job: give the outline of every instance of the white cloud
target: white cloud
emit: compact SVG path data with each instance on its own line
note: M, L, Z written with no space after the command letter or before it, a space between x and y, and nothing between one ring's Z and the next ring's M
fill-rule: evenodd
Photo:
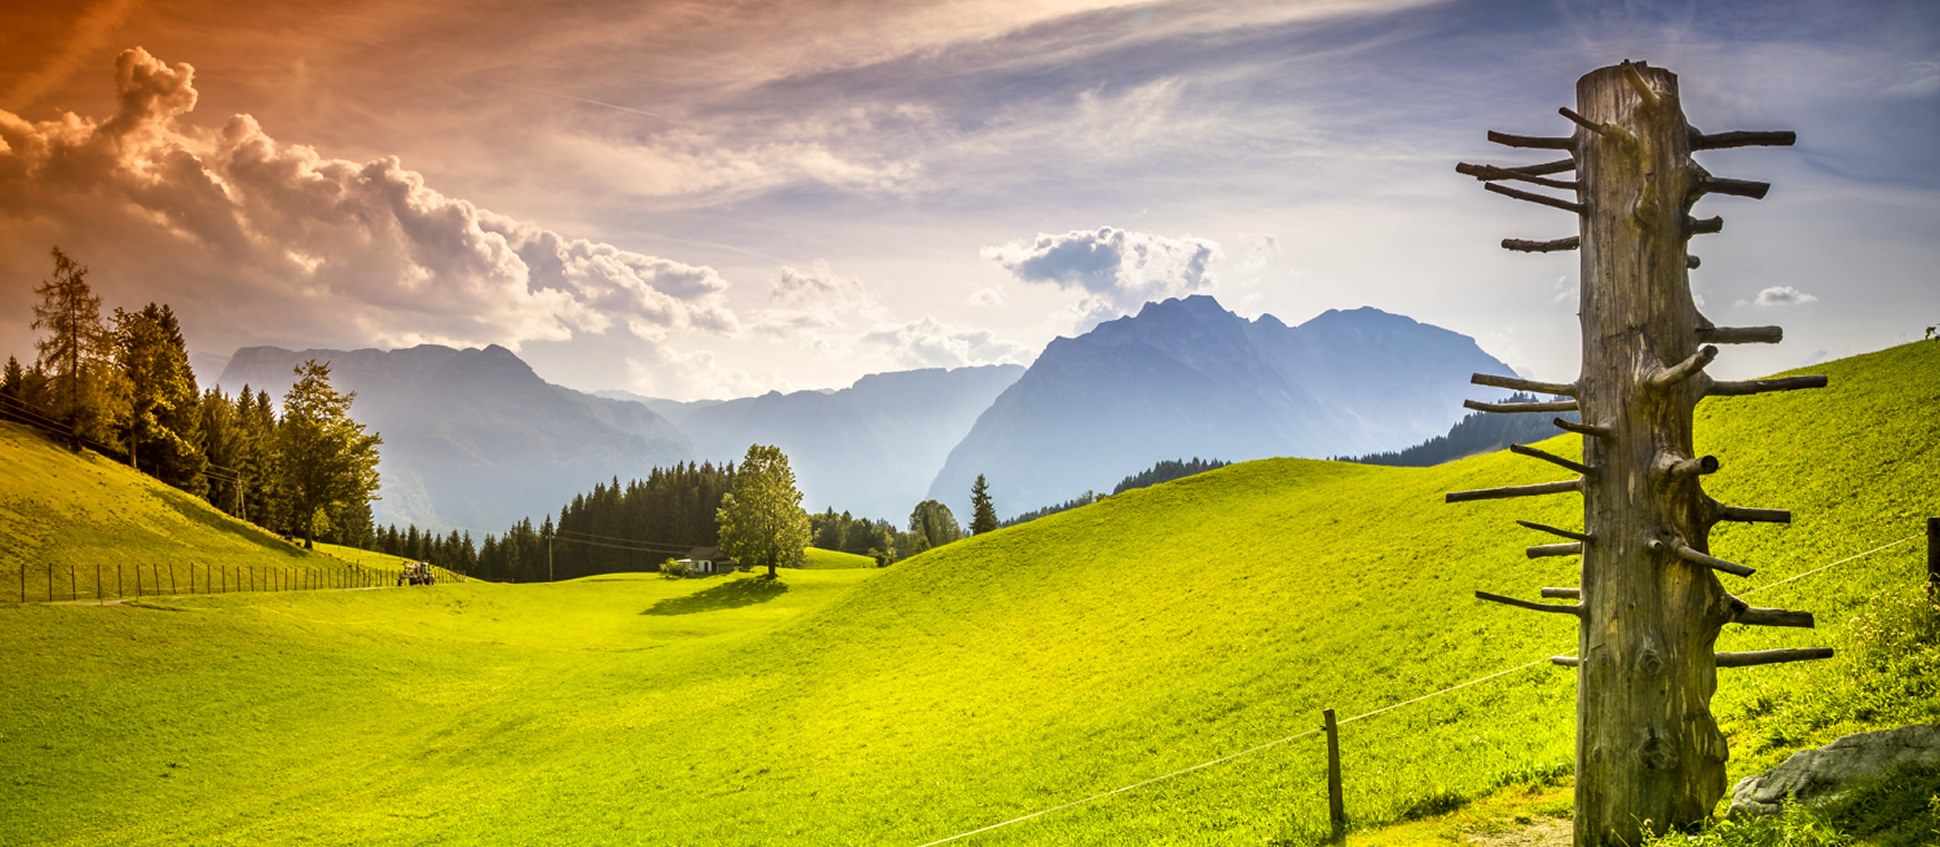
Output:
M901 364L911 367L959 367L971 365L1028 362L1029 350L1021 345L999 339L992 331L964 329L939 322L932 316L926 315L920 319L899 326L880 329L866 336L866 340L888 347Z
M1794 305L1800 305L1815 302L1820 298L1798 290L1791 286L1776 286L1764 289L1760 291L1753 302L1755 306L1768 307Z
M446 196L393 156L361 163L325 157L309 146L276 141L250 115L236 115L213 133L185 123L198 101L192 66L166 64L136 47L117 58L117 110L103 122L68 113L58 120L32 123L0 110L0 219L51 220L109 258L123 256L120 272L96 277L139 295L141 262L171 262L175 273L198 280L199 311L213 322L271 337L391 345L431 342L464 345L519 344L617 331L654 341L677 329L733 334L740 324L723 296L729 284L713 270L565 235ZM87 262L97 258L77 245L73 251Z
M1244 273L1257 271L1261 269L1270 261L1279 257L1282 251L1276 237L1270 234L1250 233L1241 233L1240 240L1243 253L1235 269Z
M1002 290L992 287L986 287L973 292L966 300L968 305L983 307L999 307L1005 304L1006 298Z
M1048 284L1082 293L1077 305L1085 320L1093 323L1132 312L1147 302L1205 291L1216 282L1208 266L1224 257L1218 242L1194 237L1172 238L1106 226L1093 230L1075 230L1059 235L1040 233L1032 244L1018 242L982 248L981 255L1010 271L1017 279L1029 283Z
M770 306L756 313L752 329L757 333L793 341L801 348L825 355L839 355L849 352L858 327L887 320L887 312L873 291L859 279L835 273L826 261L818 260L807 271L784 265L770 290Z

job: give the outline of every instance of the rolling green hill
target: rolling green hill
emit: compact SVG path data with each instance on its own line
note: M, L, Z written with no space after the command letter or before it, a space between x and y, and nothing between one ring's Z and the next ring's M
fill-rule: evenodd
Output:
M1545 539L1515 527L1513 517L1572 527L1581 520L1576 496L1446 506L1443 491L1557 478L1558 470L1530 459L1495 453L1431 468L1390 468L1301 460L1248 462L952 544L888 568L785 571L780 582L611 576L547 585L446 585L410 591L194 596L138 606L0 606L0 842L69 844L338 843L923 844L1266 745L1254 753L959 841L977 844L1309 844L1323 828L1322 744L1310 733L1326 706L1342 714L1349 812L1359 826L1394 820L1568 768L1575 679L1542 659L1574 648L1570 622L1474 601L1475 588L1533 597L1538 585L1573 585L1575 559L1525 560L1520 548ZM1716 708L1734 743L1734 779L1801 746L1874 725L1940 718L1932 613L1920 611L1923 518L1940 510L1940 346L1927 342L1826 364L1828 390L1705 402L1697 443L1724 463L1706 487L1726 503L1793 509L1795 524L1721 527L1712 551L1761 570L1727 586L1763 605L1817 611L1820 629L1728 631L1719 649L1828 644L1842 649L1834 661L1721 671ZM1577 451L1571 435L1544 446L1566 456ZM1413 698L1508 670L1444 696Z
M117 568L126 594L135 594L135 571L140 568L148 594L156 590L156 577L186 593L192 569L200 587L212 568L237 582L253 568L263 580L275 569L342 569L342 562L309 553L251 524L229 517L205 502L94 453L73 454L32 428L0 421L0 457L4 457L6 474L0 481L0 602L19 599L24 574L28 599L44 599L50 587L48 567L55 569L51 585L55 599L95 598L97 572L105 595L114 596Z

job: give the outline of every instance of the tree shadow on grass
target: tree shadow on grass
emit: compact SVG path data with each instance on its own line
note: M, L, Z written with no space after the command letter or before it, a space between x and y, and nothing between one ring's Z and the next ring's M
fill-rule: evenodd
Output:
M788 591L788 585L780 581L759 577L740 579L722 583L691 594L659 601L641 613L645 615L674 616L744 607L772 600Z

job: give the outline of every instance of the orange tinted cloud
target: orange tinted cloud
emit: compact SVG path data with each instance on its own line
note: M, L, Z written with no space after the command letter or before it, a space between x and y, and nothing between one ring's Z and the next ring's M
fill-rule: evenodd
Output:
M443 194L393 156L361 163L324 156L306 145L281 143L244 113L211 132L188 123L198 99L190 64L172 66L136 47L120 54L116 66L116 110L102 121L70 114L53 121L32 122L0 111L0 217L36 223L58 233L69 250L88 262L94 249L114 273L96 275L115 303L142 300L141 277L160 269L140 264L148 256L179 264L162 275L185 280L170 296L186 295L196 308L180 311L216 319L219 336L349 340L401 345L428 342L474 345L569 339L579 334L616 332L655 341L680 328L732 334L739 324L724 298L728 283L713 270L567 236ZM44 251L47 245L15 243L7 249Z

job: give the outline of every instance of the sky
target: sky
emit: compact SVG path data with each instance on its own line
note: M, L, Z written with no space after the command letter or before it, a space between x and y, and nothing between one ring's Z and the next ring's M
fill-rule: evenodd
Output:
M32 289L51 273L54 245L90 268L89 282L110 308L169 303L202 362L253 344L325 348L505 345L560 385L693 400L845 386L869 372L1031 361L1046 343L1166 297L1205 292L1238 313L1299 323L1327 310L1372 306L1464 333L1529 377L1569 381L1579 362L1576 254L1512 255L1498 241L1575 234L1568 213L1493 196L1453 170L1456 162L1533 163L1547 157L1488 144L1486 130L1563 135L1578 76L1628 58L1678 72L1685 113L1700 130L1796 129L1798 146L1703 152L1699 160L1716 175L1773 182L1767 199L1705 198L1696 213L1724 217L1724 233L1694 239L1693 292L1718 325L1783 325L1783 345L1730 348L1710 370L1732 379L1920 339L1940 309L1940 3L1900 2L1119 2L1100 0L525 2L353 0L276 3L28 2L0 10L0 354L33 357Z

